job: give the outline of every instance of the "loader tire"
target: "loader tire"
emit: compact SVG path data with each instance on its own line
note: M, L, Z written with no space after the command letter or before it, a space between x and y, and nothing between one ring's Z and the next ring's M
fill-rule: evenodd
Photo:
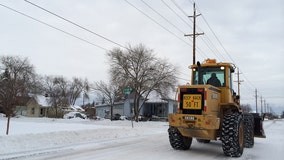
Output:
M244 113L243 117L244 121L244 147L248 148L252 148L254 145L254 119L253 115L248 113Z
M222 141L222 145L223 151L226 156L235 157L239 157L242 155L244 146L244 133L243 116L239 114L229 114L224 116L224 119L222 123L222 135L221 139Z
M192 138L190 137L186 137L182 136L178 129L175 127L171 127L170 125L170 128L168 130L169 136L169 140L172 147L173 148L177 150L188 150L190 147L192 142Z

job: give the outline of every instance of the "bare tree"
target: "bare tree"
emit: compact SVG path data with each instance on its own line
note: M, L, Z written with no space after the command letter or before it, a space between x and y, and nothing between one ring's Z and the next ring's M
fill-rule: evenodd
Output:
M83 81L82 79L74 77L72 82L70 82L69 91L69 103L72 105L74 105L76 101L80 96L82 93L83 95L83 106L84 104L84 98L89 99L89 95L88 93L90 89L89 83L87 79L86 79Z
M110 83L108 84L102 81L98 82L95 82L93 86L93 89L98 93L100 97L103 97L107 104L108 103L110 105L111 109L110 111L111 115L110 119L112 120L113 118L113 111L114 103L119 96L119 90L118 86L115 85Z
M143 105L147 99L150 93L154 91L162 96L168 96L167 94L174 89L176 82L176 68L165 59L160 59L154 56L153 51L140 44L140 45L133 47L129 45L128 50L122 50L117 48L112 50L107 54L109 58L110 66L110 73L113 84L124 87L128 86L131 87L134 93L134 110L135 120L138 121L138 117L141 109Z
M7 126L6 133L8 136L9 132L10 120L11 117L14 113L17 103L17 98L23 96L27 96L34 91L37 85L36 80L36 75L34 69L34 68L29 62L27 58L14 57L10 56L2 56L1 59L1 63L5 69L5 71L3 75L1 75L0 86L0 105L5 114L8 119L7 120Z
M83 80L79 78L73 78L73 81L69 81L65 78L61 76L45 76L42 84L43 86L43 92L48 98L48 103L54 107L55 109L55 117L59 119L57 112L59 108L66 108L70 106L70 105L74 105L81 94L82 92L84 98L89 98L88 91L89 93L89 84L87 79Z
M55 77L53 82L55 85L55 91L58 93L59 97L59 101L60 99L59 104L60 106L65 108L69 106L70 105L69 103L69 99L68 101L69 94L68 90L69 88L69 84L68 80L67 80L62 76L57 76L59 77Z
M68 95L69 97L68 88L68 82L64 77L60 76L46 76L45 75L44 80L42 83L43 87L43 91L45 95L48 99L47 100L50 105L55 108L55 118L58 118L58 109L61 108L67 107L69 106Z

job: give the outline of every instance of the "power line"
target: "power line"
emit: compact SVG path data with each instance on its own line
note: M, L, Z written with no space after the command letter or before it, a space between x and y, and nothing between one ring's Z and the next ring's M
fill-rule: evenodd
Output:
M180 39L179 37L172 32L167 29L167 28L163 26L154 19L141 10L139 9L134 5L126 0L125 0L126 2L140 12L145 16L154 22L161 27L175 36ZM175 28L180 31L180 32L184 34L185 33L174 24L167 19L167 18L157 11L147 3L143 0L140 1L142 2L149 8L154 12L157 14L170 24ZM178 79L188 82L191 80L189 79L183 78L175 76ZM187 74L180 72L178 73L180 73L187 76ZM186 44L188 44L187 41Z
M202 17L204 21L208 27L210 31L211 31L215 38L222 48L223 49L225 53L234 64L236 64L236 63L232 57L231 57L229 53L225 48L223 44L222 44L220 40L217 36L215 32L213 31L212 27L211 27L203 14L201 14ZM253 87L253 91L256 87L254 87L254 86L245 75L243 72L243 76L249 84L250 85ZM223 55L223 54L220 53L220 55L221 55L223 59L225 59ZM209 42L213 44L212 42L209 38L208 36L208 38ZM201 12L198 6L197 7L198 9L200 13L201 13ZM188 1L191 3L194 3L192 2ZM219 52L217 49L217 48L215 49ZM211 45L213 46L215 45Z
M163 1L165 0L161 0L164 5L168 8L177 16L186 24L188 25L186 26L188 26L192 29L194 28L188 23L175 11L165 2Z
M236 64L236 63L230 55L229 53L228 55L228 52L225 48L220 40L217 36L216 34L211 27L207 21L204 15L202 13L201 15L204 21L205 22L209 29L212 33L216 39L217 41L220 45L231 61L235 64ZM197 7L200 13L201 13L200 9Z
M51 14L63 20L76 26L84 30L97 36L108 41L121 47L127 49L127 48L120 44L101 35L95 32L80 25L79 24L67 19L44 8L38 5L27 0L23 0L26 2L38 8Z
M204 15L203 15L198 7L197 5L197 7L198 9L201 14L202 17L208 27L213 34L214 36L217 40L221 46L232 62L236 64L234 60L232 58L228 53L227 51L217 36L213 30L210 26L208 22L206 20ZM209 43L208 45L203 38L202 39L209 49L218 57L211 47L209 45L210 43L214 44L212 42L209 37L205 34L208 39ZM173 0L171 0L172 3L186 16L187 16L187 13ZM202 30L197 24L197 28L202 31ZM189 1L192 5L194 2L189 0ZM225 59L221 53L219 54L221 55L223 59ZM217 48L215 46L215 49L219 52ZM192 21L191 19L188 20ZM211 45L213 46L215 45Z
M160 13L157 11L147 3L143 0L141 0L144 4L154 12L157 14L170 24L175 28L178 30L184 35L184 32L164 16ZM167 28L163 26L159 23L153 18L146 14L146 13L139 9L131 3L126 0L125 0L126 2L139 11L148 18L155 22L157 24L161 27L166 30L172 34L176 37L180 39L180 38L172 32L167 29ZM191 26L176 13L173 9L162 0L163 3L182 20L191 28L193 27ZM197 50L199 50L201 54L200 54L205 60L206 54L204 57L204 54L202 50L198 47L197 46ZM189 45L189 43L184 41L184 40L181 39L184 42ZM189 38L190 42L191 41L193 40Z
M208 48L210 51L211 49L211 52L215 54L217 58L218 56L219 60L220 58L217 54L215 50L212 49L212 47L210 47L210 43L209 43L206 41L205 40L202 35L201 38L202 40ZM205 34L204 33L204 35L205 35Z
M207 39L210 46L211 46L210 49L212 47L215 51L215 53L220 55L221 56L220 60L221 58L224 62L226 59L223 55L216 47L208 36L208 35L205 34L205 38Z
M218 57L220 57L216 55L216 54L210 46L209 44L211 43L212 43L208 36L205 34L205 38L206 38L208 39L209 43L208 45L204 39L204 38L201 38L201 39L210 50ZM173 0L171 0L174 5L186 16L188 17L186 12ZM203 32L205 32L198 26L200 25L196 25L199 30ZM190 3L193 5L195 3L191 1ZM214 45L212 45L217 51L218 51ZM191 21L192 23L192 19L188 19ZM197 48L200 50L201 50L198 46ZM204 16L202 14L201 14L202 16L203 18ZM198 12L202 13L200 11ZM222 54L221 55L223 58Z
M188 0L190 4L191 2L192 6L195 2L194 0Z
M29 18L35 21L45 25L59 31L64 33L68 35L78 39L92 45L107 51L108 49L105 48L97 45L93 43L79 37L68 32L58 28L47 23L37 19L22 12L16 10L5 5L1 4L0 4L1 6L6 8L12 11L24 16ZM184 81L188 82L191 80L184 78L175 76L176 78ZM128 48L127 50L129 50Z
M216 55L216 51L215 53L212 48L210 48L212 47L218 52L219 52L218 50L213 44L209 37L205 34L205 38L209 39L208 40L209 44L202 38L201 39L210 50L218 57L220 57ZM184 15L188 17L186 12L173 0L170 1L184 14ZM190 2L193 6L194 2L193 0L189 0L189 4ZM197 27L200 31L204 32L199 26L198 24ZM225 59L221 53L220 52L221 57L225 60ZM204 16L202 14L202 16L204 20ZM191 21L192 23L192 19L188 19ZM202 12L198 9L200 13ZM211 44L211 47L210 46L209 43L210 44Z
M189 29L193 29L193 27L187 22L173 9L163 0L161 0L164 5L178 17L180 18L178 19L180 19L189 27L191 28ZM200 53L204 54L202 50L201 52L201 50L198 46L197 49L199 52ZM189 41L190 39L191 43L193 40L191 38L187 37ZM202 55L201 55L204 59L206 56Z
M187 79L175 76L176 78L187 82L190 82L190 79Z
M142 2L154 12L157 14L170 24L175 28L180 31L184 36L186 34L179 28L164 16L157 11L147 3L143 0L141 0ZM202 51L199 53L204 53ZM204 55L200 55L203 57L204 57ZM192 28L191 25L190 27ZM192 41L191 38L190 40Z
M187 13L173 0L170 1L183 13L186 17L188 17ZM193 20L189 18L190 21L193 22Z
M37 19L22 12L16 10L5 5L1 4L0 4L1 6L6 8L21 15L22 15L31 19L47 26L49 26L49 27L64 33L75 38L87 43L94 46L106 51L109 50L105 48L93 43L89 41L79 37L75 35L61 29L51 25L47 23Z
M147 3L143 0L141 0L142 2L154 12L157 14L170 24L175 28L181 32L181 33L185 34L183 31L174 24L171 22L161 14L152 7Z
M128 2L130 1L125 0L125 2L129 4L131 6L137 10L145 16L151 20L159 26L177 38L185 43L191 47L192 47L192 45L182 39L173 32L165 27L165 26L162 25L157 21L153 18L137 7L132 3ZM141 0L144 4L154 12L164 19L165 20L170 24L180 31L180 32L184 34L184 32L175 25L162 15L158 12L152 7L147 3L145 1ZM198 50L202 52L199 53L203 53L200 55L204 58L207 57L202 54L204 54L201 50L201 49L197 47ZM177 14L176 11L175 13ZM192 28L190 25L189 26Z
M184 75L187 76L189 76L190 72L188 73L186 73L179 71L176 72Z
M217 36L215 32L214 32L212 28L209 24L204 15L202 13L202 17L204 21L208 27L210 31L211 31L215 38L217 40L221 47L224 51L225 53L231 61L235 64L236 64L236 63L229 53L225 48L223 44L222 44L220 40ZM249 89L250 88L253 92L256 88L250 81L246 76L244 72L243 71L243 76L244 78L247 83L243 83L249 87L248 89L246 86L244 91ZM222 57L225 61L225 58L221 52L215 47L210 39L207 35L205 35L209 41L209 42L216 50ZM182 9L182 8L177 5L173 0L170 0L183 12L186 16L186 14ZM193 4L194 2L194 0L189 0L189 3ZM200 8L199 10L198 6L197 5L197 7L198 9L201 14ZM218 57L216 54L215 55ZM242 72L241 69L240 71ZM214 51L213 53L215 53Z
M174 33L162 25L150 16L144 12L140 9L136 7L136 6L129 2L130 1L125 0L126 4L127 3L138 11L151 20L159 26L174 36L188 45L192 47L190 44L182 39Z
M207 21L204 15L202 14L201 14L204 21L208 27L210 31L211 31L215 38L218 42L224 51L225 53L229 58L232 62L236 64L236 63L225 48L223 44L222 44L220 40L217 36L215 32L214 32L212 28ZM207 38L209 42L208 46L207 44L206 44L210 50L209 44L211 44L222 57L225 60L224 56L221 53L213 44L209 37L206 35ZM249 85L253 87L253 91L256 88L248 79L245 75L244 73L243 76L245 78ZM179 7L173 0L172 1L185 15L186 13L181 9L183 8ZM220 57L215 53L217 52L215 52L211 49L212 52L218 57ZM193 2L189 0L189 1L192 5L194 2ZM197 7L200 13L201 13L200 9ZM204 39L204 43L206 43L205 41ZM247 87L246 89L248 89Z
M170 1L185 15L193 24L193 20L189 18L187 17L189 17L185 11L173 0ZM204 50L199 49L201 48L197 46L196 48L199 52L199 53L203 54L201 56L205 59L206 59L206 55L208 58L207 54L204 52L202 51ZM193 27L190 28L193 29ZM186 21L185 23L187 24ZM191 38L190 40L192 41Z

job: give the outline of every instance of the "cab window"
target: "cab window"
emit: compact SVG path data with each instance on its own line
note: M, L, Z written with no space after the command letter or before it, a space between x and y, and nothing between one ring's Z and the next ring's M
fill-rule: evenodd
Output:
M192 84L209 84L218 87L225 86L225 78L224 69L220 67L201 67L199 73L197 71L197 69L194 69L193 74L193 80ZM198 79L200 79L199 83L198 80ZM199 75L197 74L200 74L200 78Z

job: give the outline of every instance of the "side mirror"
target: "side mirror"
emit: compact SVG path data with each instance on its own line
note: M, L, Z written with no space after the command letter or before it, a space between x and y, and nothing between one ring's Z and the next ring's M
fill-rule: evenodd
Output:
M201 65L199 61L197 61L197 66L200 67Z

